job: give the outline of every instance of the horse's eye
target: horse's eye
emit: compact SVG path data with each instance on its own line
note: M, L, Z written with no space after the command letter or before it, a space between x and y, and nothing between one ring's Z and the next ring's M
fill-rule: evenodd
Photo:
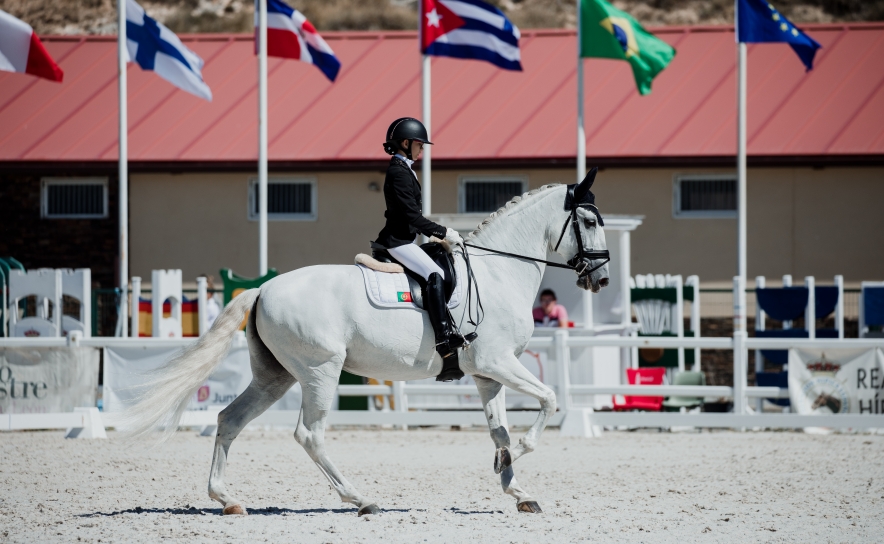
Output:
M586 218L588 219L584 219L584 223L586 228L591 228L595 226L597 222L593 219Z

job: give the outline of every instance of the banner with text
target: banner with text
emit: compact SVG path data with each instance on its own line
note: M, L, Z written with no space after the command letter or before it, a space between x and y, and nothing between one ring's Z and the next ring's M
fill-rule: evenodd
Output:
M788 379L791 404L794 411L800 414L884 414L884 350L879 349L863 350L827 350L793 349L789 351Z
M0 348L0 413L11 414L72 412L75 407L94 407L96 402L100 355L99 350L94 348Z

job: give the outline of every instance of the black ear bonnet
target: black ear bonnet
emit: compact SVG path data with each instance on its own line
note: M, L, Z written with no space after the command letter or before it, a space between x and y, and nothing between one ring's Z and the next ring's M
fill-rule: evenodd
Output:
M590 209L598 218L599 225L604 226L604 221L595 203L595 197L590 189L594 182L598 169L597 167L593 167L587 174L582 182L578 184L572 184L567 186L567 193L564 205L564 210L570 212L580 208Z

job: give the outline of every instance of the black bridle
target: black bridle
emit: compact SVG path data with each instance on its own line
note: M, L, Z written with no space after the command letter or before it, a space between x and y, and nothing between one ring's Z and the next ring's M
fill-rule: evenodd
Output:
M578 253L564 264L549 261L474 245L464 242L466 246L503 255L546 264L553 267L567 269L575 271L579 277L588 275L602 267L610 261L610 255L609 250L595 250L591 248L587 250L584 248L577 210L581 208L590 209L597 217L599 225L604 226L602 216L594 203L583 201L574 195L575 185L568 185L568 191L565 202L565 209L571 213L563 225L560 236L553 251L558 250L570 223L573 227L578 249ZM592 260L604 260L599 264L592 266Z
M563 226L554 251L558 250L570 223L573 227L578 249L578 253L564 264L549 261L475 245L464 242L463 254L467 271L467 310L464 316L470 324L477 328L484 318L484 314L476 280L472 270L469 253L466 247L470 247L502 255L545 264L552 267L568 269L576 272L579 278L583 278L602 267L610 261L610 255L608 250L597 250L584 248L577 210L583 208L591 210L595 215L599 225L604 226L603 218L594 203L594 194L589 190L593 182L598 168L593 168L582 183L568 186L564 207L570 213ZM473 283L476 290L476 313L474 318L471 305ZM600 264L592 267L592 260L603 260Z

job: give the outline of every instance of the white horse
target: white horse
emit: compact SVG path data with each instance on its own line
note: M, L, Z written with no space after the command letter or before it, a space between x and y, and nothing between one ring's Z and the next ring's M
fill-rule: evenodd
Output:
M434 336L427 314L412 310L375 308L369 301L357 266L311 266L284 274L233 299L206 335L163 367L143 397L128 413L128 429L134 436L145 435L159 426L172 433L198 387L207 379L227 352L233 335L250 309L247 333L253 378L248 388L220 413L208 488L209 496L223 505L223 514L247 514L241 502L229 493L224 478L229 447L242 429L300 381L303 401L294 435L343 500L356 506L360 515L380 512L374 501L359 493L330 461L324 446L324 432L341 371L382 380L418 380L438 375L443 363L434 348ZM469 255L486 313L476 341L460 357L461 369L476 381L495 447L495 472L500 473L503 491L516 499L519 512L541 512L540 507L516 481L511 464L536 447L541 434L556 407L555 393L531 374L518 360L533 332L532 306L545 269L544 263L476 250ZM542 260L553 250L576 263L589 266L595 258L575 259L583 247L604 250L606 245L596 207L585 207L564 211L568 187L558 184L545 186L515 198L483 221L468 239L468 243ZM518 444L511 445L505 412L504 385L541 402L538 418ZM581 267L577 286L596 292L608 283L607 264ZM462 251L454 251L460 282L468 282ZM591 176L575 187L574 195L590 195ZM452 314L461 322L467 305L464 301ZM562 227L563 218L575 229Z

